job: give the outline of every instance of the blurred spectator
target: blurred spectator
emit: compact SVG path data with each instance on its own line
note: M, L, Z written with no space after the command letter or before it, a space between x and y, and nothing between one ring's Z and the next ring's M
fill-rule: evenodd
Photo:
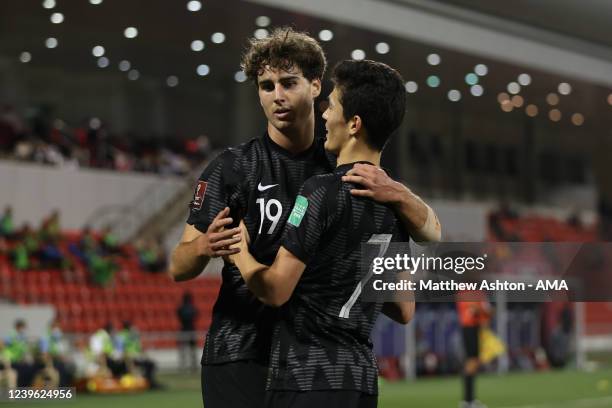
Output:
M30 227L26 222L19 233L19 240L16 244L11 253L11 259L15 268L19 270L27 270L33 267L31 260L32 257L37 256L40 248L40 243L36 234Z
M67 269L69 266L68 260L64 257L58 245L59 239L58 237L49 237L46 241L42 243L40 249L39 253L40 257L40 267L46 269Z
M189 292L184 292L181 305L177 308L177 314L180 324L180 332L178 341L179 349L179 359L181 367L185 368L189 367L192 372L197 371L196 348L196 341L195 322L199 314L193 303L193 295Z
M115 344L116 348L123 357L125 361L128 372L132 374L136 374L136 368L141 369L143 375L147 380L152 389L161 388L160 384L156 381L155 376L156 366L154 362L144 354L139 333L129 320L123 323L123 329L116 335Z
M43 220L40 233L41 238L44 242L49 239L56 239L60 237L61 230L60 221L60 216L58 210L54 210L49 216Z
M17 388L17 372L12 368L11 363L10 353L8 349L5 345L2 339L0 339L0 389L2 389L3 382L5 388Z
M4 343L12 367L17 373L17 387L26 387L31 386L35 372L31 351L26 332L27 326L25 320L17 319L14 324L14 330L4 339Z
M8 239L15 239L15 230L12 211L12 206L6 206L3 214L0 220L0 237L4 237Z
M101 246L104 253L109 254L117 254L121 253L121 248L119 244L119 240L117 236L112 231L111 226L105 226L101 233Z
M159 238L157 239L151 239L137 244L137 252L141 268L149 272L156 273L165 271L167 264L167 255L163 246Z
M583 226L580 214L578 210L573 210L569 215L566 221L567 224L577 229L581 229L584 227Z
M80 240L74 244L74 242L69 245L69 249L71 253L75 255L78 259L87 264L87 254L93 252L99 252L97 241L92 232L90 226L85 226L82 231Z
M89 349L92 365L89 370L90 376L112 377L119 377L127 372L127 368L124 360L120 358L120 353L116 349L113 340L114 334L114 328L113 324L109 322L102 328L93 333L89 341Z
M73 384L75 371L75 365L68 359L69 347L67 340L64 335L57 319L54 319L46 333L40 340L39 345L40 357L42 365L49 371L55 370L58 374L58 383L60 387L69 387Z
M113 284L115 274L119 268L111 255L105 255L93 252L87 255L88 262L87 265L91 275L92 282L97 285L103 287L107 287Z
M153 135L129 134L118 135L110 132L109 127L99 119L91 118L86 125L82 124L73 127L59 119L52 120L51 106L34 107L35 114L31 120L31 128L28 128L12 106L1 106L0 111L0 155L6 155L17 159L70 168L93 167L112 169L119 171L142 171L181 175L185 174L211 155L211 143L207 136L201 135L194 139L177 140L176 135L165 135L162 140Z

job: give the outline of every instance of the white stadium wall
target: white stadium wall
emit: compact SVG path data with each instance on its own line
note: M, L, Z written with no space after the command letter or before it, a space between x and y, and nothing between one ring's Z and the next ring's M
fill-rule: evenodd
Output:
M7 205L12 206L15 226L20 227L25 221L34 227L38 227L43 219L55 209L60 211L62 229L79 229L96 212L105 207L114 206L118 208L122 206L136 207L136 205L160 206L183 186L184 178L134 173L122 173L111 171L88 169L66 169L47 166L6 161L0 161L0 211Z

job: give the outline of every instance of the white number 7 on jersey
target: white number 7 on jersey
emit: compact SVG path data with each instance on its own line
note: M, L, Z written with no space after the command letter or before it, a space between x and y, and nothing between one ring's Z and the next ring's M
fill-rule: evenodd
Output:
M357 285L351 296L343 306L338 317L349 318L350 311L361 293L363 285L370 279L373 274L373 270L370 264L370 268L364 277ZM377 257L382 257L386 252L389 246L392 236L391 234L373 234L367 242L367 244L375 244L380 245Z

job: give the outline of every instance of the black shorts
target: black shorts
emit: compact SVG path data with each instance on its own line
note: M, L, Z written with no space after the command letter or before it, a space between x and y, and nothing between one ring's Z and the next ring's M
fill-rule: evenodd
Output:
M479 354L479 326L464 326L462 328L464 348L466 353L466 358L478 358Z
M267 365L250 360L239 361L221 364L207 365L202 365L201 381L202 385L202 396L205 408L258 408L264 406L265 392L267 373Z
M306 392L294 391L270 391L266 392L265 403L265 408L370 408L377 408L378 396L374 395L365 394L358 391L346 390L325 390L323 391L310 391Z

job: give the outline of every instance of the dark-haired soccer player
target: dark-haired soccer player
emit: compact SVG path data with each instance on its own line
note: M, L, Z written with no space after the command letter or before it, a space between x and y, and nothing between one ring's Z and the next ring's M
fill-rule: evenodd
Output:
M405 234L392 209L373 200L352 195L353 184L342 181L345 174L357 163L380 164L381 152L391 133L399 127L405 113L406 97L401 75L387 65L371 61L342 61L333 71L334 90L329 97L329 107L322 116L326 120L327 138L325 149L337 155L337 167L331 174L313 176L305 182L298 195L284 231L280 250L271 266L262 265L249 252L246 235L239 245L241 252L230 257L239 268L249 289L268 305L280 306L279 318L274 330L268 384L267 407L375 407L377 403L377 366L369 337L375 321L383 308L399 322L408 323L414 311L414 302L378 303L361 301L360 294L363 283L360 273L361 245L369 242L384 246L391 241L407 242L410 238Z
M198 181L189 217L179 244L171 256L170 273L176 280L192 279L201 273L211 257L228 255L237 251L227 247L240 239L233 236L240 230L228 227L242 217L251 238L249 249L259 262L271 265L278 250L283 229L301 185L312 176L331 172L335 166L335 159L327 156L323 146L325 139L314 137L314 99L319 95L326 64L324 53L317 41L305 34L284 28L274 30L268 38L252 40L241 62L244 71L257 87L260 102L268 122L266 131L262 136L236 147L227 149L209 164ZM276 311L262 304L248 289L237 268L226 262L223 267L221 288L213 310L212 322L207 335L202 361L202 390L206 408L224 407L251 407L263 404L272 326L275 320ZM356 166L355 181L365 186L365 190L355 190L354 194L368 194L378 201L387 203L396 210L406 230L417 240L437 240L440 234L437 218L426 204L403 185L392 180L380 169L369 166Z

